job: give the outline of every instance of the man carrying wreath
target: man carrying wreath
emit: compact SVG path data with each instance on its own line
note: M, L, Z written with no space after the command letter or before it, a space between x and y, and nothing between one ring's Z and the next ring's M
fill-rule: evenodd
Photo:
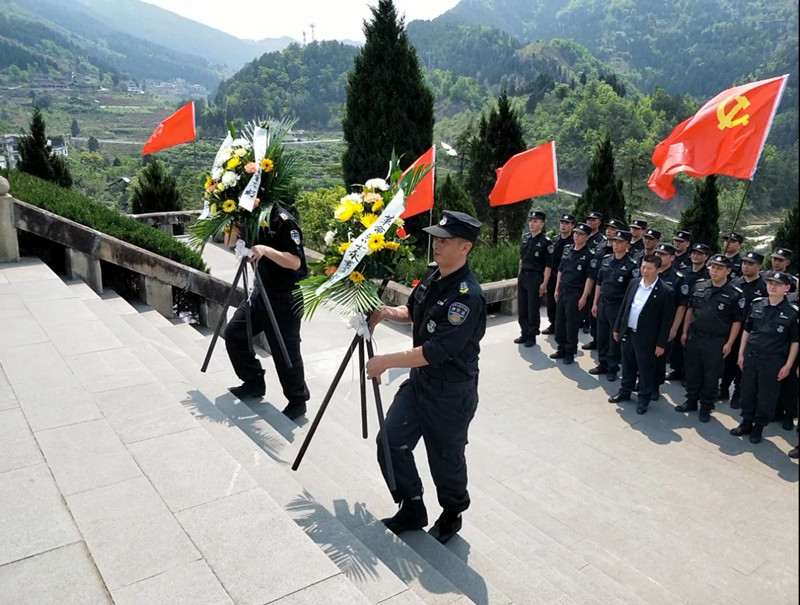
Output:
M382 521L395 534L410 530L421 529L429 523L422 497L422 485L412 451L422 436L425 444L432 476L443 512L428 533L444 544L462 528L461 513L469 507L465 453L469 426L478 404L478 362L481 340L486 328L486 305L483 293L467 262L467 257L478 237L481 223L467 214L445 210L438 225L425 228L434 238L434 260L410 296L406 306L382 307L371 315L369 322L371 330L384 318L396 323L413 323L413 349L400 352L373 356L366 365L367 377L379 379L388 368L411 368L410 376L400 387L387 413L384 429L388 438L396 486L391 495L401 508L394 516ZM378 434L378 460L385 478L388 470Z

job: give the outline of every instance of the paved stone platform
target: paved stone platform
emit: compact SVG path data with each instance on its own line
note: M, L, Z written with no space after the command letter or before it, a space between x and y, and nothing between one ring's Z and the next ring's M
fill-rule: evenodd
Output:
M361 440L356 369L350 365L299 471L289 468L352 335L339 315L325 311L303 326L303 348L312 398L308 419L295 426L277 412L283 404L270 359L264 359L269 386L265 401L246 405L224 392L234 381L221 344L206 375L197 372L209 338L109 295L102 300L76 284L66 284L36 260L0 266L0 603L346 603L789 604L798 602L798 466L786 455L797 435L771 424L759 446L728 435L738 419L725 403L719 405L708 425L672 410L682 399L681 388L668 384L645 416L637 416L634 405L606 403L615 386L587 374L593 357L584 351L568 368L550 360L551 338L530 350L511 344L518 331L515 317L493 316L482 344L480 402L467 449L472 500L462 532L443 548L422 531L391 537L375 520L395 510L376 465L373 438ZM379 352L409 347L408 328L386 324L375 332ZM205 254L216 276L236 269L229 251L210 245ZM417 449L430 517L439 513L421 444ZM405 373L393 370L380 390L387 406ZM370 432L375 436L374 410L370 407Z

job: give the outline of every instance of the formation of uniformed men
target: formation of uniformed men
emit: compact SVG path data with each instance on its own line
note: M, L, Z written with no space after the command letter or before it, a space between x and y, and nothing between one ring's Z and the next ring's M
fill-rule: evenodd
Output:
M571 214L560 215L558 235L550 241L544 233L546 217L542 211L532 211L521 244L518 290L520 334L515 343L535 347L537 334L555 334L556 350L550 357L571 365L577 352L579 329L591 325L592 340L581 348L597 351L597 365L588 371L593 375L604 375L610 383L622 376L618 392L608 399L613 403L628 400L637 391L639 415L647 412L650 402L659 400L659 387L666 380L683 382L687 399L673 409L678 412L698 412L699 422L708 422L717 402L731 399L731 409L742 409L742 424L730 433L749 436L752 443L759 443L764 426L771 420L783 420L783 429L792 430L798 403L798 341L797 280L787 273L793 252L779 247L772 254L772 272L762 272L764 256L752 250L742 255L743 235L734 232L724 237L724 253L713 255L709 245L693 241L692 232L677 230L671 243L662 242L662 233L638 218L629 225L617 219L608 220L603 234L603 215L591 211L581 223ZM539 332L538 307L546 295L549 327ZM795 459L799 451L795 447L789 454Z

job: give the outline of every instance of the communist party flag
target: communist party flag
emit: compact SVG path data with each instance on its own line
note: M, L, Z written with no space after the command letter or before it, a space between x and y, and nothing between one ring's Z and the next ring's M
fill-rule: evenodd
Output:
M142 156L196 139L194 101L191 101L160 123L146 143L142 152Z
M418 184L412 193L406 198L405 209L400 218L405 219L430 210L432 209L434 202L434 170L433 165L435 161L435 146L433 146L416 160L403 174L403 176L415 167L424 167L428 166L432 167Z
M716 174L751 180L789 75L782 76L738 86L724 91L705 104L695 115L677 126L667 138L656 146L651 160L656 167L648 180L648 186L665 201L675 194L673 180L676 173L683 172L694 177L703 177Z
M497 180L492 191L489 195L490 205L497 206L515 203L529 198L557 192L558 182L554 140L544 144L512 156L503 167L497 169Z

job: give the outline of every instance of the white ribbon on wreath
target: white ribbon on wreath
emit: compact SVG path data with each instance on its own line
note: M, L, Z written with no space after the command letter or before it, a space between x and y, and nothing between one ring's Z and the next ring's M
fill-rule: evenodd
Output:
M261 162L264 158L269 141L269 131L261 127L255 127L253 134L253 139L252 143L255 157L256 171L251 177L249 182L242 192L239 198L239 206L251 212L253 211L261 182L262 172Z

